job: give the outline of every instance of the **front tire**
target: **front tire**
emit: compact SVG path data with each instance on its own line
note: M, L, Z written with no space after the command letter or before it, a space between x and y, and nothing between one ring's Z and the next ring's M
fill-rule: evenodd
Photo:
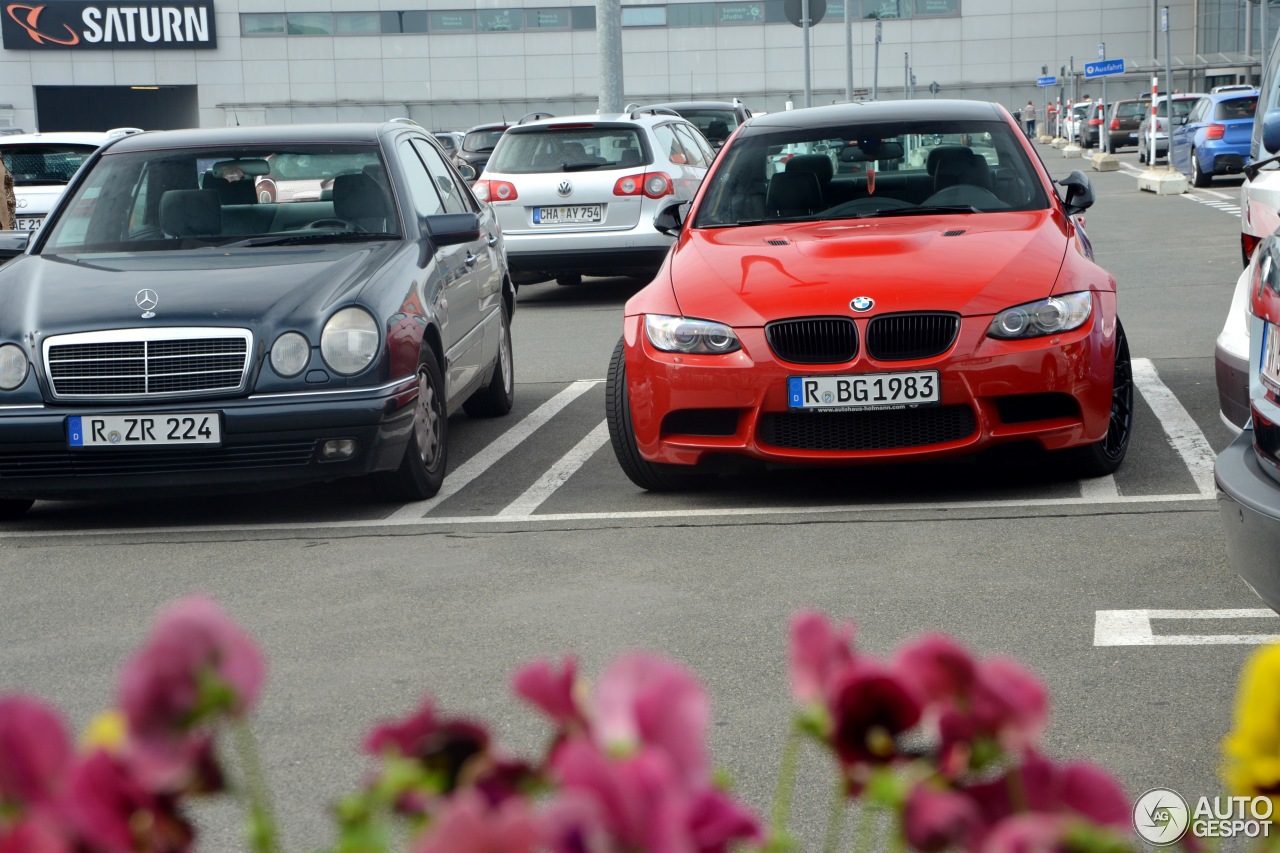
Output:
M505 415L510 412L514 401L514 370L510 326L510 319L505 305L500 308L501 318L501 332L498 352L488 386L476 392L464 402L464 409L470 417L496 417Z
M1196 187L1201 188L1210 186L1212 182L1212 174L1206 175L1201 169L1197 152L1192 148L1190 152L1190 156L1192 172L1192 184Z
M1107 433L1101 440L1092 444L1062 452L1062 459L1070 472L1080 477L1099 477L1113 474L1121 466L1127 451L1133 425L1134 388L1129 350L1124 329L1117 319L1117 337L1113 373L1113 382L1110 413Z
M612 445L620 466L634 484L649 491L671 491L691 489L698 482L691 467L648 462L640 455L635 439L631 417L626 377L624 340L620 339L611 357L606 383L606 417Z
M448 428L444 382L434 354L427 349L418 370L418 397L414 407L412 431L401 464L397 470L376 475L375 486L380 495L391 501L419 501L434 497L442 486L447 462Z

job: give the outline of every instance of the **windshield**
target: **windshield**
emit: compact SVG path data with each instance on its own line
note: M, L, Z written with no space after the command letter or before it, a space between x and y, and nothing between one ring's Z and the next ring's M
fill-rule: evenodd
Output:
M562 128L550 127L534 130L511 131L495 152L487 167L490 172L509 174L526 174L565 171L605 170L637 166L650 162L639 129L633 125L588 125Z
M500 129L471 131L467 133L464 139L462 149L467 152L478 153L491 152L505 131L505 127Z
M82 144L54 143L35 143L0 147L0 155L16 186L63 185L67 184L83 162L96 150L97 146Z
M108 153L97 162L53 224L42 251L48 253L132 252L182 249L210 246L372 239L399 235L399 221L376 146L292 146L285 148L224 148Z
M738 137L723 156L727 158L709 180L693 227L715 227L783 220L817 220L908 215L938 211L979 213L1047 208L1048 199L1040 179L1010 126L1000 121L919 121L884 124L863 124L818 128L782 128Z

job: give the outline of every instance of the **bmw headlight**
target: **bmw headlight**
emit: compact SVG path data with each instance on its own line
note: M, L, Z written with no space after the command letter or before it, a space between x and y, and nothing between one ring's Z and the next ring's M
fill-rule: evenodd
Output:
M733 330L725 324L704 320L662 315L647 315L645 325L647 337L652 345L661 351L695 354L723 354L741 349L740 344Z
M20 346L13 344L0 345L0 389L11 391L17 388L25 381L29 366L28 360L24 351Z
M344 375L352 375L364 369L375 357L380 342L376 321L366 310L356 307L349 307L336 312L326 324L321 335L321 353L326 364L337 373Z
M1000 339L1023 339L1051 335L1076 329L1088 321L1092 311L1092 292L1078 292L1012 307L1001 312L994 317L987 332L988 336Z
M296 332L286 332L277 338L271 349L270 356L271 364L276 373L285 378L289 378L297 375L306 367L310 357L310 344L304 335Z

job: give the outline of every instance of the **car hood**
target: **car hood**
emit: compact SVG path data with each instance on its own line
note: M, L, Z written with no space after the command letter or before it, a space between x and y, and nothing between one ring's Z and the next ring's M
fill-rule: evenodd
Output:
M327 307L352 298L391 252L393 243L336 246L205 250L86 256L26 255L0 267L0 332L11 334L33 332L43 335L143 326L203 325L266 328L291 320L319 324L327 320ZM138 303L142 290L155 291L154 318L144 318Z
M869 297L875 301L873 313L931 310L952 311L967 315L993 314L1010 306L1050 296L1069 240L1049 210L1011 213L907 217L765 225L691 230L684 235L668 263L674 290L682 315L753 327L785 317L820 315L848 316L853 297Z

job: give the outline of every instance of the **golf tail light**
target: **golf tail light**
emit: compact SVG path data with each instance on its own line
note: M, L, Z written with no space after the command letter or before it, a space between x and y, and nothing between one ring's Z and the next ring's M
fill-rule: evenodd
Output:
M732 328L724 324L712 321L681 317L660 315L647 315L645 319L646 335L653 346L661 351L694 354L724 354L740 349L740 344Z
M649 173L645 178L644 189L644 195L652 199L659 199L667 195L673 195L675 191L672 179L665 173Z
M1206 140L1220 140L1224 138L1226 126L1218 124L1211 124L1206 129Z
M517 200L518 195L515 185L506 181L487 179L477 181L472 187L480 201L488 202Z
M641 194L645 176L641 174L639 175L629 175L618 179L615 183L613 194L617 196L633 196Z
M1032 338L1056 334L1079 328L1088 320L1092 312L1092 294L1086 291L1051 297L1047 299L1012 307L997 314L990 323L987 333L989 337L1006 340Z

